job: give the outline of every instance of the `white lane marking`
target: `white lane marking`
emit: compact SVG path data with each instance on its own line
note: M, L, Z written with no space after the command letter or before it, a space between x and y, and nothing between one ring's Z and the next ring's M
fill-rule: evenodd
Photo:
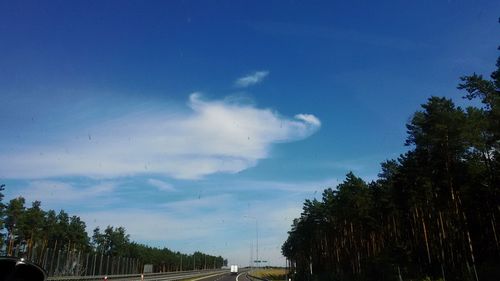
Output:
M196 281L212 277L224 274L226 273L224 272L220 273L219 273L211 275L199 277L200 278L191 279L191 281Z
M245 273L246 272L241 272L243 273L238 274L236 278L236 281L240 281L238 279L241 275Z

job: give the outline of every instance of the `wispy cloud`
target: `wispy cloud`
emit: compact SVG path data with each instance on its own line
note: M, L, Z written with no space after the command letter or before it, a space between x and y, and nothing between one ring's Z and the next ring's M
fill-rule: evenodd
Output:
M166 246L174 250L181 248L185 251L194 250L223 255L234 263L247 264L251 242L255 247L256 231L255 217L258 221L260 256L277 264L284 262L280 249L289 229L293 219L299 216L301 211L301 205L282 198L274 198L252 202L251 208L241 207L246 205L242 199L228 194L222 194L199 199L192 199L178 201L158 208L128 208L85 212L79 214L87 223L87 231L91 232L96 226L104 227L108 225L123 226L131 236L132 240L162 247L167 240ZM206 207L210 207L211 211L206 211Z
M193 216L176 217L167 212L156 209L152 210L132 208L123 208L121 209L115 209L107 211L92 211L79 214L88 224L87 231L90 231L97 226L104 227L108 225L119 226L124 226L134 241L168 241L173 243L177 240L192 239L196 238L209 237L217 232L218 228L212 214Z
M175 212L183 212L190 211L188 212L199 211L203 211L207 209L211 209L213 210L219 208L226 208L227 204L234 198L228 194L219 194L217 195L209 196L205 197L201 197L201 196L196 199L190 199L177 201L163 204L162 206L170 211Z
M306 122L314 125L319 127L321 124L320 120L316 117L314 115L308 114L298 114L294 116L296 117L295 118L299 120L302 120Z
M260 83L265 77L269 75L269 71L265 70L267 71L257 71L253 73L240 78L235 81L235 86L244 88L253 85Z
M161 191L175 191L175 188L170 184L166 182L156 179L148 179L148 183L156 188Z
M335 188L342 180L342 176L340 179L334 178L328 178L312 181L276 181L256 180L244 179L235 181L233 180L228 181L218 180L214 182L208 182L200 183L200 187L211 192L219 192L224 194L234 192L236 186L238 191L239 192L256 192L259 194L265 192L273 192L277 194L283 194L283 196L294 196L300 194L300 196L307 196L316 192L319 196L325 188Z
M138 111L110 120L97 120L95 124L77 128L51 135L49 140L46 135L37 136L39 142L30 146L20 147L14 152L0 149L0 178L41 178L65 176L87 176L99 178L108 178L141 174L156 174L181 179L197 179L215 173L236 173L256 165L259 160L269 157L270 148L273 144L300 140L308 137L320 128L320 122L314 115L300 114L292 118L287 118L272 110L258 108L253 105L224 100L206 101L198 92L190 95L188 106L190 111L186 113L181 109L166 112L161 110ZM152 181L158 187L159 183ZM81 137L74 138L75 134Z
M64 204L78 202L83 202L100 197L105 197L113 193L116 188L116 183L110 182L106 182L88 186L76 186L72 183L50 180L35 180L29 182L27 186L19 190L19 195L27 199L28 202L38 200L45 204L46 203L50 204L55 203Z
M63 208L72 215L79 215L87 224L87 230L90 234L96 226L103 228L109 225L125 227L132 240L150 245L188 252L197 250L224 256L235 263L246 264L251 242L255 247L255 218L258 218L259 244L261 257L271 261L275 264L280 264L285 261L280 252L281 245L286 238L292 220L300 215L303 200L312 196L320 196L321 192L314 192L328 186L334 186L337 182L331 178L320 181L289 182L269 181L230 181L218 183L227 186L220 189L207 187L208 193L193 191L189 193L177 192L173 197L171 193L157 192L156 196L164 199L154 203L148 202L137 203L137 193L133 193L128 181L118 182L98 182L94 185L80 182L64 182L52 180L42 180L30 181L26 186L15 190L15 194L10 194L8 198L22 195L33 200L41 200L43 205L55 209ZM103 204L103 199L120 196L120 204ZM146 184L161 182L165 182L156 178L146 178ZM275 191L272 196L266 195L265 191ZM142 187L136 187L135 192L142 193ZM81 209L90 203L95 205L90 208ZM238 187L237 193L234 186Z

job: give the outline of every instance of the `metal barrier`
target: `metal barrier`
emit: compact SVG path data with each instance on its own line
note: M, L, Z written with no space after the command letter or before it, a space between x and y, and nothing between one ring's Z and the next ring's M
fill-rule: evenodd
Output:
M214 274L221 274L228 273L228 270L203 270L201 271L193 271L171 272L160 273L138 274L115 275L85 276L69 276L49 277L46 281L91 281L104 280L137 281L168 281L181 280L189 278L198 277Z
M36 263L46 270L49 276L88 276L138 274L141 270L142 264L138 259L134 258L114 256L108 256L101 253L93 252L86 252L77 250L55 249L40 247L36 246L26 252L15 251L14 256L19 257L23 257L32 262Z

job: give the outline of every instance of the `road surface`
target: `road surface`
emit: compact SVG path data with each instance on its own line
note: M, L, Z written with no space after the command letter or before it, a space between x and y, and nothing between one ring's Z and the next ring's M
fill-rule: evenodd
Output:
M229 273L227 273L215 276L207 277L205 277L197 279L195 280L204 281L253 281L246 277L246 273L248 272L242 272L237 275L233 275Z

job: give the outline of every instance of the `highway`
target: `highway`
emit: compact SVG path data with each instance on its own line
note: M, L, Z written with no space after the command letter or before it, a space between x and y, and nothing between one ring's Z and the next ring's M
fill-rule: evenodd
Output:
M188 280L194 281L195 280L214 280L225 275L229 275L229 270L225 269L223 270L208 270L192 271L174 272L156 273L144 274L143 281L165 281ZM140 274L132 274L128 275L120 275L98 276L71 276L49 277L46 281L101 281L106 279L110 281L138 281L142 279ZM244 281L243 276L238 279L238 281ZM233 275L229 280L235 280L235 276ZM208 279L210 278L216 278L214 279Z
M226 269L223 270L201 271L168 272L163 273L144 274L143 281L174 281L179 280L202 281L253 281L245 276L248 271L242 271L237 275L233 275ZM47 281L100 281L105 280L105 276L65 276L61 277L49 277ZM141 274L132 274L130 275L109 275L106 279L110 281L137 281L141 280Z
M229 273L225 273L220 275L206 277L202 277L194 280L196 280L196 281L200 280L198 281L253 281L245 276L247 272L241 272L237 275L233 275Z

